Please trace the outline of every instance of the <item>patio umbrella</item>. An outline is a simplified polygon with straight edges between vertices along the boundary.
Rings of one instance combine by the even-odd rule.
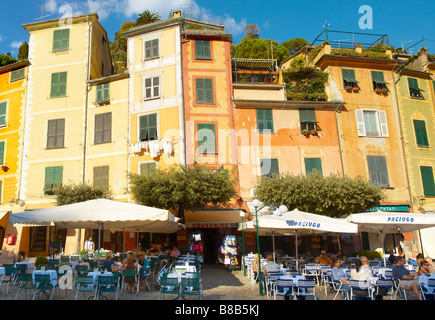
[[[389,233],[406,232],[418,230],[435,226],[435,215],[427,215],[415,213],[399,212],[384,212],[379,210],[375,212],[367,212],[352,214],[345,219],[349,222],[358,224],[358,231],[378,233],[382,251],[384,254],[384,240],[385,234]],[[384,266],[386,263],[384,258],[384,260]]]

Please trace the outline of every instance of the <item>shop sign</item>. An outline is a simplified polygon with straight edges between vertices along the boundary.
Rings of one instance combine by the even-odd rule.
[[[320,228],[320,223],[308,221],[287,221],[287,223],[289,226],[302,227],[316,228]]]
[[[390,212],[407,212],[409,211],[409,207],[406,205],[392,205],[390,206],[384,205],[380,206],[378,206],[374,208],[367,210],[369,212],[375,212],[379,210],[379,211]]]

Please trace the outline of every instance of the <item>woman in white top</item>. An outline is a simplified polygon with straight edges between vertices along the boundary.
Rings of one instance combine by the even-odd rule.
[[[351,270],[351,279],[354,280],[365,280],[370,281],[371,277],[370,273],[364,268],[362,268],[362,263],[360,260],[356,260],[355,262],[355,266],[356,268]]]

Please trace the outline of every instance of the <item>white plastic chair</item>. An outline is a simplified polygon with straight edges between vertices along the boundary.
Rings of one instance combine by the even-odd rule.
[[[366,280],[350,280],[350,299],[353,300],[356,298],[367,298],[371,300],[373,300],[373,293],[374,289],[370,282]]]
[[[297,285],[295,288],[295,293],[296,297],[313,297],[315,301],[317,299],[315,293],[316,284],[315,280],[299,280]]]

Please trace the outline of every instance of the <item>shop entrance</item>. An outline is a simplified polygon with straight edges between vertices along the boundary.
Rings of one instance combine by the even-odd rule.
[[[203,240],[204,246],[203,244],[204,256],[204,264],[216,264],[217,259],[218,255],[218,250],[219,238],[221,235],[218,228],[205,228],[201,230],[203,234]]]

